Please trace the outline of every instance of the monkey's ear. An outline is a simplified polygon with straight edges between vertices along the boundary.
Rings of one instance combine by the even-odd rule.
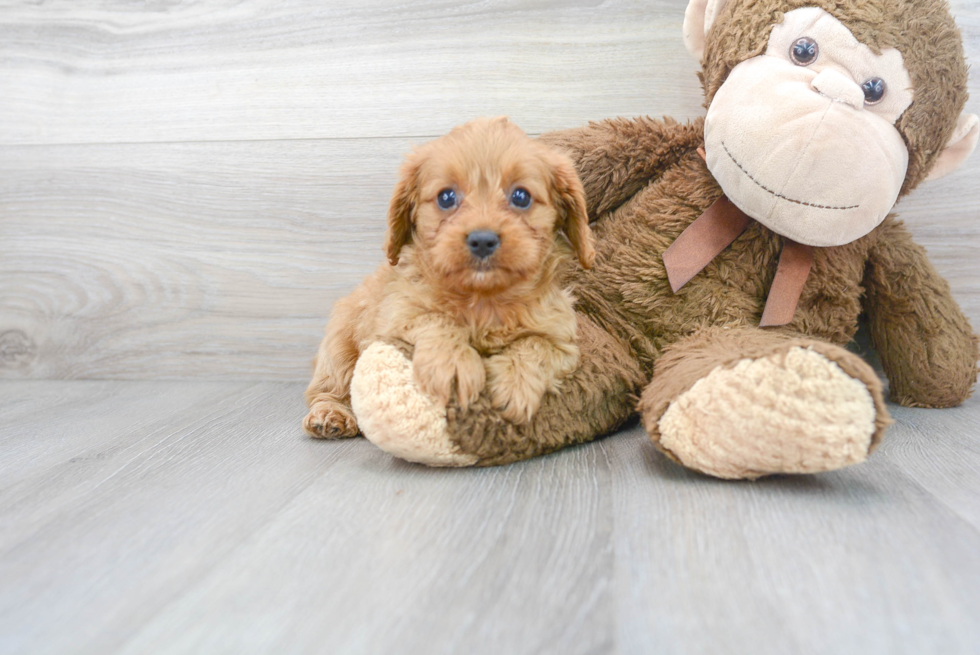
[[[689,0],[683,25],[683,40],[686,48],[699,62],[702,58],[706,35],[720,12],[726,4],[728,0]]]
[[[589,225],[586,200],[583,186],[570,159],[566,156],[555,153],[552,164],[553,178],[553,200],[559,216],[560,225],[568,238],[583,268],[590,269],[595,259],[594,238]]]
[[[414,216],[419,199],[418,191],[420,164],[417,157],[410,154],[399,170],[399,178],[389,205],[387,220],[387,230],[385,242],[385,249],[390,265],[398,264],[400,249],[410,241],[414,223]]]
[[[959,118],[955,129],[946,147],[939,156],[926,178],[926,180],[938,179],[955,170],[966,160],[976,147],[980,136],[980,120],[975,114],[962,114]]]

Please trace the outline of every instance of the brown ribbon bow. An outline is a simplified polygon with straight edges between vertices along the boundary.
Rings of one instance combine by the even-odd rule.
[[[734,205],[724,194],[682,233],[662,255],[671,288],[675,293],[734,241],[747,227],[752,219]],[[761,327],[785,325],[792,320],[813,261],[813,247],[795,242],[785,237],[775,277],[771,286],[760,323]]]

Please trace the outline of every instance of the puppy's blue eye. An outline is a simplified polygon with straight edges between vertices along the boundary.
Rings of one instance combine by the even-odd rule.
[[[444,210],[452,209],[457,203],[457,197],[455,191],[449,188],[446,188],[439,192],[437,196],[437,203],[440,208]]]
[[[520,209],[527,209],[531,204],[532,198],[529,192],[523,188],[519,187],[514,189],[510,198],[510,203],[514,206]]]

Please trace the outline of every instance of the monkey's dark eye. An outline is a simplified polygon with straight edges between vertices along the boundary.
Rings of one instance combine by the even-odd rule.
[[[444,210],[451,209],[457,205],[457,196],[454,190],[450,188],[446,188],[439,192],[437,196],[437,203],[440,208]]]
[[[809,37],[802,37],[793,43],[790,49],[790,57],[795,64],[802,66],[807,66],[813,63],[817,58],[819,52],[819,48],[815,40]]]
[[[532,199],[531,195],[525,188],[518,187],[513,190],[510,199],[510,203],[514,206],[520,209],[526,209],[531,205]]]
[[[875,77],[868,80],[862,84],[862,88],[865,98],[865,104],[871,105],[876,104],[882,100],[885,94],[886,88],[885,82],[880,78]]]

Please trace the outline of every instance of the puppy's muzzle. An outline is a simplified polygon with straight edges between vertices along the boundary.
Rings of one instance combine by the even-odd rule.
[[[498,248],[500,244],[500,238],[498,234],[492,231],[484,230],[470,232],[467,236],[466,242],[473,256],[479,259],[485,259],[492,255]]]

